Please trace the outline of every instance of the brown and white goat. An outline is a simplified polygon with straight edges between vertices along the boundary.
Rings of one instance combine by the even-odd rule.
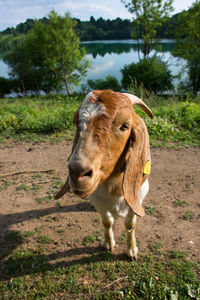
[[[77,128],[68,165],[69,175],[66,182],[59,192],[55,196],[56,199],[60,198],[71,187],[74,193],[83,197],[89,198],[92,204],[101,215],[104,227],[105,248],[112,251],[115,245],[115,242],[112,227],[115,218],[120,216],[125,217],[125,227],[127,232],[126,253],[130,258],[137,258],[138,249],[136,245],[135,234],[136,216],[144,216],[144,210],[141,205],[149,189],[148,176],[150,172],[150,155],[149,138],[146,126],[142,119],[133,111],[133,104],[138,104],[152,119],[152,113],[145,103],[140,99],[130,94],[114,92],[110,90],[97,90],[89,93],[74,116],[74,122]]]

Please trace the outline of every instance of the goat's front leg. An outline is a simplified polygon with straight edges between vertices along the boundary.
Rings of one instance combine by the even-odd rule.
[[[112,251],[114,249],[115,245],[114,235],[112,227],[114,222],[114,218],[110,215],[104,215],[103,217],[102,215],[102,220],[104,227],[104,244],[105,248],[109,251]]]
[[[125,220],[124,224],[127,232],[126,243],[126,253],[129,258],[137,260],[137,257],[138,249],[136,245],[135,231],[136,221],[136,215],[132,212],[130,211],[126,217]]]

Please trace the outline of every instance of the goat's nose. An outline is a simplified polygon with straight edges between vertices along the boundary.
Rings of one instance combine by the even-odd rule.
[[[93,173],[93,171],[91,167],[84,167],[80,164],[78,162],[74,162],[68,165],[69,173],[73,180],[77,181],[81,181],[86,180],[92,177]]]

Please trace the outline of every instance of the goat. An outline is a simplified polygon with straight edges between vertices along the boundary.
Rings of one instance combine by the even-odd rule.
[[[125,217],[124,224],[127,232],[126,247],[126,252],[127,256],[133,259],[137,259],[137,255],[138,249],[136,245],[135,233],[136,219],[137,216],[144,216],[144,211],[142,203],[149,190],[149,186],[148,177],[150,173],[151,160],[150,155],[149,137],[145,123],[133,110],[133,104],[137,104],[152,118],[152,112],[144,102],[136,96],[125,93],[114,92],[110,90],[95,90],[88,94],[80,107],[75,113],[73,122],[76,126],[76,132],[72,148],[72,152],[68,164],[69,175],[65,183],[59,192],[54,196],[57,200],[66,193],[70,187],[76,195],[90,199],[92,204],[101,215],[104,228],[104,244],[107,250],[112,251],[115,246],[115,242],[112,227],[115,219],[120,216]]]

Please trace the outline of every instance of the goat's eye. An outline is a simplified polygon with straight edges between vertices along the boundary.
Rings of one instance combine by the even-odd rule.
[[[123,123],[120,128],[121,131],[125,131],[129,129],[129,125],[127,123]]]

